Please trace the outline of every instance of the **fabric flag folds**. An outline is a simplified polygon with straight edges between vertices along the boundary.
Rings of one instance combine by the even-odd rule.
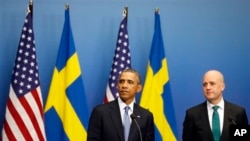
[[[80,140],[84,141],[87,137],[87,132],[89,114],[83,82],[81,75],[81,70],[77,54],[75,48],[71,27],[70,22],[69,7],[67,7],[65,11],[65,20],[62,34],[56,62],[50,86],[49,92],[44,111],[45,111],[45,125],[47,140],[50,141],[56,141],[69,140],[76,141]]]
[[[148,109],[152,112],[154,116],[154,120],[156,128],[156,140],[158,141],[162,140],[163,141],[177,141],[177,128],[173,106],[172,98],[170,88],[170,83],[167,63],[167,59],[166,59],[161,31],[160,18],[158,11],[155,11],[155,29],[151,49],[146,75],[144,86],[140,101],[140,105]]]
[[[123,13],[123,18],[120,24],[116,46],[115,53],[114,55],[111,69],[105,95],[104,99],[104,103],[106,103],[113,100],[117,98],[119,94],[118,95],[116,84],[118,80],[118,78],[120,74],[124,69],[131,68],[131,59],[129,45],[129,41],[127,27],[127,23],[128,9],[129,8],[125,7]]]
[[[43,114],[43,103],[41,90],[40,85],[38,67],[36,56],[35,41],[34,36],[32,10],[32,3],[30,3],[24,24],[22,30],[17,53],[10,86],[9,96],[7,100],[6,111],[2,132],[2,140],[4,141],[8,140],[15,141],[26,141],[37,140],[42,141],[46,140],[45,136]]]

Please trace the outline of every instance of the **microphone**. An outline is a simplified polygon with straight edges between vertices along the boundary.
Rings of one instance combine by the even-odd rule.
[[[230,122],[234,123],[232,124],[234,125],[238,125],[236,123],[230,115],[229,118],[228,118]]]
[[[138,123],[136,119],[136,116],[132,113],[130,116],[132,120],[134,120],[139,131],[140,139],[140,141],[142,141],[142,135],[141,130]]]

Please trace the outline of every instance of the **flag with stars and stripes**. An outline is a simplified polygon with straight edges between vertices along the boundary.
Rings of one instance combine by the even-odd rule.
[[[28,141],[37,140],[42,141],[46,140],[45,136],[43,116],[43,103],[40,85],[39,78],[38,65],[36,59],[36,53],[34,36],[32,16],[32,4],[30,4],[28,8],[28,12],[23,26],[18,48],[16,59],[11,81],[9,95],[7,101],[5,117],[2,132],[2,140],[21,141]]]
[[[127,8],[125,8],[124,11],[123,15],[123,19],[120,24],[119,32],[118,33],[118,37],[116,45],[115,54],[113,58],[113,62],[112,65],[108,82],[104,99],[104,103],[106,103],[113,100],[117,98],[119,94],[118,93],[116,85],[120,74],[124,69],[131,68],[131,60],[129,46],[129,41],[127,27]]]

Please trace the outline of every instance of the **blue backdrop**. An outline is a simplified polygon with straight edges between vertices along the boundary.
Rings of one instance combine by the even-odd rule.
[[[186,109],[205,100],[202,93],[202,79],[204,72],[210,69],[218,69],[224,74],[226,83],[226,89],[224,93],[224,98],[235,103],[245,107],[250,120],[250,107],[249,103],[250,97],[249,91],[250,85],[250,6],[250,0],[185,0],[156,0],[152,1],[146,0],[62,0],[36,0],[34,3],[34,28],[41,84],[44,101],[46,100],[58,49],[64,21],[64,7],[66,3],[70,3],[70,9],[71,23],[76,49],[78,53],[82,71],[82,75],[84,83],[90,110],[96,105],[102,103],[114,53],[119,25],[122,18],[122,13],[124,6],[128,6],[128,27],[130,46],[132,61],[132,66],[140,72],[144,81],[147,63],[153,35],[154,23],[154,8],[159,6],[161,17],[161,21],[162,31],[168,63],[173,101],[176,114],[179,135],[177,140],[181,140],[182,129],[182,125]],[[0,0],[0,100],[0,127],[2,127],[6,101],[8,94],[11,76],[22,26],[24,21],[28,0]],[[139,103],[140,94],[136,97]]]

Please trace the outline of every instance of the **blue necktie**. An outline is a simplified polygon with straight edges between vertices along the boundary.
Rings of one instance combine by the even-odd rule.
[[[220,139],[220,122],[219,115],[217,109],[220,107],[218,106],[213,106],[214,112],[213,111],[212,124],[212,129],[214,140],[215,141],[219,141]]]
[[[130,128],[130,118],[128,112],[130,108],[131,107],[127,106],[123,109],[125,109],[124,116],[124,124],[123,122],[124,128],[124,133],[125,141],[128,141],[129,132]]]

